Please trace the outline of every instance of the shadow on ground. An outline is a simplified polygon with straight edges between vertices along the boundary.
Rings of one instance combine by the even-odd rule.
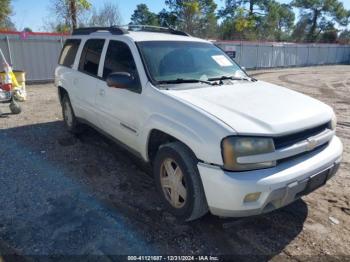
[[[242,255],[248,259],[263,256],[267,259],[279,254],[301,231],[308,212],[306,204],[301,200],[287,207],[265,215],[241,219],[222,219],[209,215],[199,220],[188,223],[180,223],[171,215],[163,210],[151,176],[148,171],[137,159],[90,128],[83,134],[78,137],[72,136],[65,131],[63,123],[59,121],[0,130],[0,240],[0,254],[4,255],[15,250],[20,254],[29,255],[76,254],[112,255],[125,254],[171,254]],[[12,249],[1,249],[5,245]]]

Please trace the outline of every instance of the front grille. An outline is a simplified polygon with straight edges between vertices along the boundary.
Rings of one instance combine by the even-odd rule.
[[[325,123],[325,124],[309,129],[299,132],[283,136],[277,137],[274,138],[275,149],[280,149],[286,147],[291,146],[308,138],[316,135],[324,131],[330,127],[329,123]]]
[[[326,143],[317,147],[311,151],[307,151],[293,156],[281,159],[277,161],[277,164],[282,164],[282,163],[290,161],[306,155],[313,153],[317,151],[321,152],[322,151],[329,145],[329,142]]]

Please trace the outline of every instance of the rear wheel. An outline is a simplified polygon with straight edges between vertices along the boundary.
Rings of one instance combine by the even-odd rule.
[[[82,128],[75,116],[70,100],[67,94],[65,94],[62,99],[62,112],[64,121],[67,128],[69,132],[76,134],[82,132]]]
[[[171,213],[182,220],[190,221],[198,218],[207,213],[208,209],[204,192],[197,166],[197,162],[198,162],[193,154],[186,146],[179,142],[174,142],[161,146],[157,153],[154,163],[154,175],[158,190],[159,191],[166,206]]]

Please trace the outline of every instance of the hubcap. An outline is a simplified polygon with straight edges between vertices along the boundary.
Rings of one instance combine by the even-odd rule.
[[[64,117],[66,124],[70,127],[72,126],[73,120],[73,116],[71,108],[68,102],[65,102],[64,111]]]
[[[176,208],[180,208],[184,206],[186,202],[187,192],[186,186],[182,170],[180,168],[174,159],[169,158],[164,160],[161,166],[160,172],[160,176],[161,186],[166,199],[172,206]]]

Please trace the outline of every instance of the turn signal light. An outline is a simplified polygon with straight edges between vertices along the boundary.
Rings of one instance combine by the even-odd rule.
[[[261,194],[261,192],[255,192],[257,193],[252,193],[248,194],[245,196],[244,201],[245,203],[250,202],[254,202],[258,200]]]

